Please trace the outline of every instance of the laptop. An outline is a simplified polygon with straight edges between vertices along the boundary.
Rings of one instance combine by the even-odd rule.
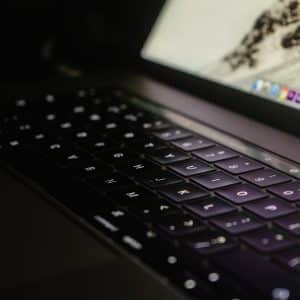
[[[125,56],[131,63],[100,68],[88,75],[78,68],[61,65],[60,70],[69,76],[27,86],[9,86],[4,90],[1,111],[1,240],[1,299],[15,299],[20,296],[35,299],[168,299],[205,299],[240,300],[249,299],[300,300],[300,141],[299,137],[300,83],[298,74],[300,9],[298,1],[255,0],[244,2],[233,0],[218,3],[206,0],[173,1],[169,0],[149,10],[147,22],[138,24],[144,33],[144,41],[134,57]]]

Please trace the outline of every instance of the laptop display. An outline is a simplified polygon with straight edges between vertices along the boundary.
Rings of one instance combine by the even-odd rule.
[[[223,84],[263,96],[267,99],[300,109],[300,1],[290,0],[253,0],[249,1],[231,0],[226,1],[192,0],[187,1],[175,0],[168,0],[162,10],[143,48],[142,53],[143,58],[164,65],[198,76],[208,78]]]

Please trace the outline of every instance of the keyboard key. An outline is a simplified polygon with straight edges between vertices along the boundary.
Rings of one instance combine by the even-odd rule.
[[[216,216],[229,213],[234,211],[237,209],[236,208],[228,204],[224,201],[215,197],[207,199],[198,201],[196,201],[193,203],[184,205],[185,208],[189,210],[193,213],[202,218],[207,218]]]
[[[230,173],[236,175],[256,170],[263,168],[263,165],[260,164],[252,160],[248,159],[244,157],[238,157],[240,158],[235,158],[220,162],[216,164],[217,166]]]
[[[117,105],[109,105],[106,109],[106,111],[105,112],[109,114],[116,114],[116,115],[121,113],[121,108]]]
[[[274,257],[275,260],[283,266],[289,269],[290,270],[297,272],[300,272],[300,249],[299,247],[295,248],[297,247],[293,248],[292,248],[279,253]]]
[[[135,232],[131,233],[131,232],[128,234],[126,234],[122,236],[121,243],[122,243],[126,246],[125,247],[129,248],[129,250],[136,252],[141,252],[144,250],[145,246],[144,240],[139,238],[139,235]],[[139,225],[138,223],[137,226]]]
[[[74,166],[74,161],[77,165],[79,161],[82,164],[87,161],[92,160],[92,158],[88,155],[87,154],[80,151],[74,151],[64,155],[59,159],[57,159],[60,165],[66,168],[72,168],[70,167]]]
[[[81,161],[73,160],[72,163],[70,162],[66,171],[67,172],[72,176],[76,177],[80,179],[87,180],[87,181],[100,176],[108,172],[109,174],[112,170],[112,169],[106,165],[98,162],[88,161]]]
[[[296,209],[291,206],[288,204],[277,198],[266,198],[268,199],[264,199],[250,203],[244,206],[245,208],[260,217],[266,219],[273,219],[278,217],[283,216],[296,212]]]
[[[137,220],[131,216],[124,210],[117,207],[111,207],[111,205],[106,205],[109,207],[100,209],[100,210],[96,209],[94,213],[94,220],[98,221],[101,224],[99,216],[100,216],[106,219],[105,220],[109,221],[120,229],[126,229],[129,227],[133,227],[132,223],[133,224],[135,225],[137,224]],[[141,223],[141,227],[143,226]]]
[[[113,149],[115,149],[117,145],[111,141],[102,137],[98,137],[91,140],[88,140],[80,143],[80,147],[86,150],[96,154],[99,153]]]
[[[131,186],[135,186],[134,185],[133,181],[129,180],[128,178],[117,173],[112,173],[99,177],[95,177],[88,180],[86,181],[94,188],[102,192],[112,191],[118,189]]]
[[[189,160],[173,164],[169,166],[169,168],[183,176],[190,176],[198,174],[206,173],[214,170],[213,168],[204,163],[199,160],[193,159],[191,159]]]
[[[211,147],[207,149],[200,150],[193,152],[194,155],[208,162],[215,162],[239,156],[238,153],[235,152],[227,148],[220,146],[214,146],[216,147]]]
[[[269,188],[268,191],[269,191],[278,196],[284,199],[292,202],[295,201],[300,201],[300,182],[296,181],[298,182],[294,182],[277,185]]]
[[[168,164],[172,163],[189,159],[189,157],[182,152],[175,149],[170,149],[166,148],[164,149],[156,150],[150,153],[149,156],[151,159],[161,164]]]
[[[156,136],[156,137],[164,141],[173,141],[179,139],[190,137],[192,134],[188,131],[184,129],[176,128],[171,128],[169,129],[168,129],[152,133]]]
[[[164,231],[171,235],[177,236],[189,234],[197,232],[202,231],[205,229],[205,225],[199,221],[192,217],[187,215],[181,214],[176,214],[172,215],[166,216],[157,221],[157,225]]]
[[[178,183],[182,182],[182,179],[169,172],[160,170],[156,171],[154,171],[143,176],[141,180],[145,185],[147,185],[152,188],[157,188],[166,185]]]
[[[200,232],[200,233],[190,237],[185,240],[185,244],[200,255],[209,255],[218,253],[230,250],[231,249],[236,246],[236,243],[227,237],[223,234],[217,231],[206,230],[208,231]]]
[[[144,113],[140,111],[133,111],[129,112],[129,110],[127,113],[123,115],[123,120],[131,125],[135,125],[136,124],[143,119]]]
[[[100,214],[97,214],[93,216],[93,221],[92,221],[95,226],[103,231],[108,232],[110,235],[118,233],[120,230],[120,229],[117,224],[115,224],[104,215]],[[124,212],[120,212],[121,214]]]
[[[105,151],[99,154],[97,157],[103,161],[114,165],[119,165],[123,163],[125,163],[129,160],[134,158],[135,155],[131,152],[125,149],[113,149],[109,151]]]
[[[212,223],[216,226],[230,234],[236,235],[244,233],[250,231],[255,230],[264,226],[264,225],[256,220],[252,217],[243,213],[239,213],[237,212],[232,214],[228,214],[224,216],[217,217],[211,220]]]
[[[294,215],[289,215],[279,219],[274,222],[275,224],[279,226],[284,230],[291,234],[295,235],[299,237],[300,235],[300,214],[292,214]]]
[[[136,131],[128,129],[129,130],[121,130],[117,132],[115,132],[112,138],[116,141],[120,143],[124,143],[128,142],[129,143],[133,141],[135,141],[139,138],[140,138],[139,134]]]
[[[260,187],[268,187],[272,185],[283,183],[291,180],[290,177],[289,177],[271,169],[263,169],[265,170],[260,170],[245,174],[240,177]]]
[[[204,175],[193,176],[191,179],[198,184],[210,190],[212,190],[231,185],[236,184],[240,182],[239,180],[224,173],[225,172],[218,171],[216,172],[215,172]]]
[[[116,168],[121,171],[132,177],[136,177],[139,178],[148,174],[150,174],[155,170],[160,170],[160,168],[153,163],[145,160],[144,159],[140,159],[136,158],[138,159],[131,159],[125,160],[120,161],[120,163],[116,165]]]
[[[78,142],[82,142],[81,141],[89,139],[90,136],[88,131],[82,130],[80,131],[78,131],[74,132],[73,137],[76,140],[78,140]]]
[[[160,193],[169,198],[175,202],[182,202],[199,198],[202,198],[208,196],[208,193],[200,188],[192,184],[188,183],[178,183],[180,184],[167,185],[169,186],[161,187],[159,190]]]
[[[113,137],[114,141],[119,143],[120,144],[126,144],[128,147],[130,144],[135,145],[139,140],[146,139],[147,137],[145,134],[138,132],[134,130],[123,130],[123,131],[116,133]]]
[[[252,247],[261,252],[268,253],[270,253],[286,249],[286,248],[290,247],[294,244],[293,241],[283,234],[275,230],[265,229],[257,231],[250,233],[249,233],[242,237],[242,240]]]
[[[216,192],[219,195],[236,204],[242,204],[251,201],[267,197],[266,193],[250,185],[246,184],[239,184],[237,185],[231,186],[224,188],[221,189]]]
[[[204,138],[200,137],[192,137],[190,138],[182,139],[171,143],[174,145],[184,151],[193,151],[213,146],[214,144],[210,141]]]
[[[102,133],[106,133],[108,135],[110,134],[113,135],[115,131],[116,132],[121,129],[121,125],[119,122],[107,121],[109,122],[104,122],[102,126]]]
[[[76,115],[84,114],[86,111],[86,107],[83,105],[77,105],[73,107],[72,110],[73,114]]]
[[[158,198],[156,196],[145,189],[141,187],[135,186],[131,186],[133,187],[129,187],[122,189],[117,190],[109,194],[109,197],[113,200],[121,204],[122,205],[129,206],[135,203],[142,202],[150,201],[154,201]]]
[[[88,118],[91,123],[99,125],[102,119],[102,116],[97,113],[93,113],[89,115]]]
[[[59,124],[58,123],[58,128],[56,129],[58,133],[62,135],[63,137],[65,134],[69,134],[75,131],[76,132],[75,124],[69,121],[64,121]],[[80,134],[77,136],[80,140],[80,138],[84,137],[84,134],[82,137]],[[60,132],[58,132],[59,131],[60,129]]]
[[[164,120],[160,120],[159,119],[155,120],[145,121],[141,123],[141,128],[144,130],[160,130],[167,129],[171,127],[171,124]]]
[[[157,200],[155,201],[151,201],[143,202],[143,201],[136,203],[131,207],[129,205],[129,210],[134,214],[143,218],[143,220],[154,221],[155,221],[159,218],[167,216],[167,215],[177,213],[177,214],[181,212],[179,209],[170,204],[165,201],[161,200]]]
[[[165,148],[166,146],[166,144],[162,142],[157,139],[151,138],[149,138],[145,139],[139,140],[134,143],[134,145],[125,145],[134,147],[134,150],[140,153],[148,153],[154,150],[154,149],[158,149]]]

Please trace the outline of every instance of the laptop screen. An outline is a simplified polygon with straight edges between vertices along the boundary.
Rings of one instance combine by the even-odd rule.
[[[142,58],[195,75],[198,75],[245,91],[258,94],[274,101],[279,101],[284,105],[288,105],[300,109],[300,0],[253,0],[249,1],[233,0],[222,1],[200,0],[167,0],[142,50]]]

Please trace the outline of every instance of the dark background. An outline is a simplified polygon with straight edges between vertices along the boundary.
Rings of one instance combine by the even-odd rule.
[[[82,69],[87,73],[102,69],[106,66],[134,67],[138,66],[135,59],[165,0],[133,0],[129,1],[101,0],[5,0],[0,2],[0,86],[2,87],[8,84],[21,84],[34,83],[55,77],[66,76],[59,71],[61,64]],[[243,93],[238,90],[219,85],[204,78],[201,78],[149,63],[143,63],[142,70],[153,77],[181,89],[210,100],[220,105],[299,136],[299,120],[298,111],[250,94]],[[283,114],[288,117],[282,118]]]
[[[147,29],[156,15],[154,11],[158,11],[164,1],[160,0],[105,1],[87,0],[82,1],[60,0],[15,0],[9,1],[5,0],[0,5],[0,82],[10,81],[21,82],[47,78],[52,71],[53,63],[62,62],[91,65],[111,65],[127,61],[129,56],[134,57],[141,46],[147,34]]]

